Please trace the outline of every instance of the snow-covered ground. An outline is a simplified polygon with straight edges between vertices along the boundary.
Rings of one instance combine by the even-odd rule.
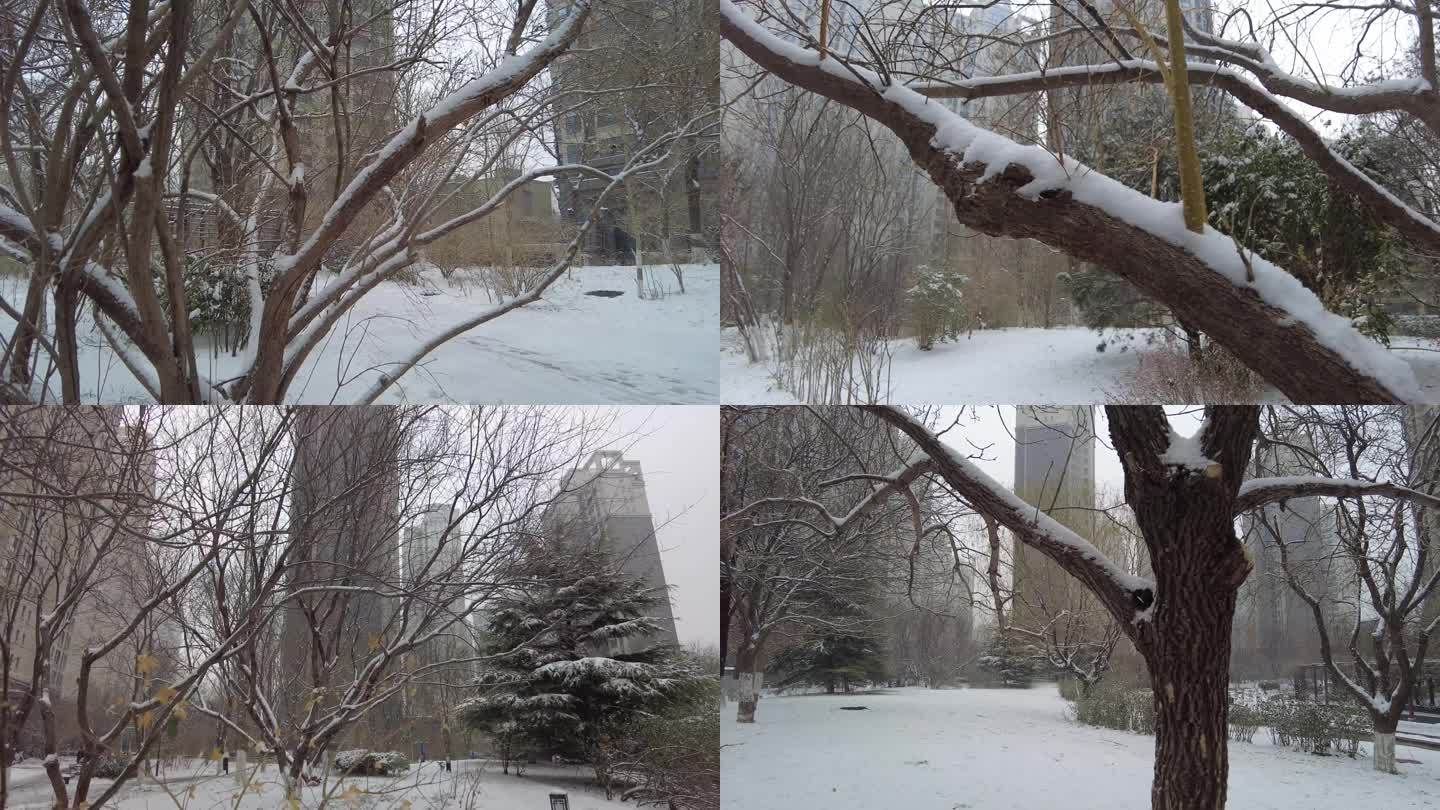
[[[890,402],[968,404],[1055,402],[1082,404],[1114,402],[1125,399],[1128,379],[1135,373],[1141,353],[1152,347],[1153,329],[1105,329],[1104,338],[1092,328],[1068,327],[1064,328],[1016,328],[981,330],[923,352],[909,339],[891,340],[888,384]],[[721,337],[721,397],[724,404],[793,403],[796,396],[778,386],[774,372],[765,365],[748,363],[735,329],[729,327]],[[1392,339],[1392,351],[1411,364],[1429,401],[1440,401],[1440,346],[1433,340],[1399,337]],[[1280,400],[1278,392],[1270,391],[1264,398]]]
[[[541,300],[460,335],[431,354],[423,366],[412,370],[387,393],[385,401],[454,401],[472,403],[588,403],[709,404],[717,401],[719,267],[713,265],[684,265],[685,294],[681,294],[668,266],[647,268],[650,283],[666,291],[662,298],[637,298],[634,267],[579,267],[553,285]],[[346,402],[362,394],[390,362],[404,357],[428,336],[495,304],[469,272],[448,281],[430,268],[415,286],[386,282],[364,298],[309,359],[290,390],[290,399],[311,403]],[[145,401],[145,392],[105,343],[87,316],[81,325],[82,388],[84,401],[120,402]],[[205,352],[198,358],[202,373],[216,381],[232,375],[238,366],[237,358]],[[10,301],[23,300],[19,277],[0,275],[0,294]],[[615,290],[623,295],[608,298],[583,294],[595,290]],[[0,314],[0,333],[9,336],[14,322]]]
[[[728,810],[786,810],[808,806],[842,810],[883,807],[910,810],[1051,810],[1142,810],[1150,806],[1149,791],[1153,769],[1153,737],[1078,725],[1067,716],[1068,705],[1048,683],[1031,690],[928,690],[916,688],[861,694],[762,698],[753,727],[733,723],[733,703],[722,726],[722,807]],[[1263,730],[1252,744],[1231,742],[1228,806],[1237,810],[1354,810],[1363,806],[1396,810],[1440,807],[1440,752],[1398,747],[1402,776],[1376,773],[1367,758],[1321,757],[1272,746]],[[866,705],[867,711],[842,711],[841,706]]]
[[[605,799],[602,791],[590,783],[591,773],[588,768],[545,764],[528,766],[525,776],[503,775],[496,763],[476,760],[456,761],[452,773],[445,773],[439,764],[431,762],[413,766],[408,773],[392,778],[331,778],[321,785],[303,789],[301,808],[327,807],[360,810],[548,810],[550,792],[566,792],[571,810],[611,810],[635,806]],[[252,776],[243,792],[233,776],[216,776],[214,762],[192,761],[168,771],[163,787],[153,782],[128,784],[118,803],[105,805],[120,810],[268,810],[285,807],[283,787],[273,766]],[[13,767],[10,773],[12,788],[7,806],[16,810],[43,810],[50,807],[49,786],[37,761]],[[91,794],[92,800],[108,782],[99,781]]]

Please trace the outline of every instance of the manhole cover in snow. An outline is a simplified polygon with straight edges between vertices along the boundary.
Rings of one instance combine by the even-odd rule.
[[[623,295],[624,291],[608,290],[593,290],[591,291],[587,291],[583,294],[591,296],[610,298],[618,297]]]

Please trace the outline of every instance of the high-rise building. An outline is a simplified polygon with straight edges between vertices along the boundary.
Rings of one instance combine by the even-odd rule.
[[[391,628],[392,607],[385,593],[394,586],[399,575],[399,523],[398,466],[404,435],[393,407],[305,406],[295,418],[293,472],[295,483],[289,514],[290,530],[300,545],[286,585],[291,592],[319,584],[343,584],[356,590],[339,591],[321,590],[287,600],[279,648],[285,664],[282,678],[282,715],[293,717],[318,687],[334,686],[311,682],[311,673],[330,666],[333,679],[345,682]],[[379,730],[394,726],[400,708],[393,700],[371,712],[366,721]]]
[[[1339,540],[1333,516],[1323,498],[1305,497],[1263,507],[1243,519],[1243,538],[1254,567],[1238,594],[1232,645],[1238,668],[1251,670],[1242,674],[1265,677],[1288,677],[1295,666],[1319,661],[1319,636],[1311,607],[1287,583],[1279,548],[1283,542],[1291,569],[1312,595],[1322,600],[1333,614],[1334,604],[1354,580],[1342,555],[1336,553]],[[1306,438],[1299,434],[1286,437],[1287,445],[1266,442],[1256,449],[1251,462],[1251,478],[1310,474],[1303,450],[1310,446]],[[1342,629],[1337,616],[1328,616],[1327,621],[1332,634]]]
[[[1053,406],[1017,406],[1014,433],[1016,445],[1014,491],[1020,498],[1087,539],[1094,537],[1097,524],[1095,509],[1095,426],[1092,406],[1051,407]],[[1016,540],[1013,549],[1013,591],[1015,595],[1014,619],[1021,624],[1033,622],[1040,616],[1063,609],[1068,598],[1069,575],[1039,551]]]
[[[584,163],[608,172],[619,170],[645,145],[718,104],[718,25],[714,0],[621,0],[593,8],[575,48],[552,62],[550,73],[560,114],[555,125],[555,150],[560,163]],[[637,251],[668,254],[688,262],[712,249],[718,236],[718,134],[717,130],[675,144],[672,164],[637,176],[624,188],[612,192],[601,207],[596,200],[608,181],[588,176],[558,178],[555,184],[562,219],[578,224],[594,213],[597,219],[584,248],[594,260],[632,261]],[[573,0],[547,0],[549,19],[553,26],[573,12]]]
[[[75,698],[84,649],[109,640],[124,629],[158,584],[142,538],[150,512],[128,499],[78,499],[64,504],[28,498],[45,490],[133,493],[153,492],[155,459],[147,453],[134,454],[141,446],[117,406],[40,409],[0,408],[0,419],[17,430],[0,433],[8,460],[26,475],[0,475],[0,488],[12,493],[0,502],[0,616],[16,617],[7,642],[11,660],[10,681],[0,693],[0,700],[29,691],[39,641],[34,633],[37,617],[49,613],[77,582],[86,583],[72,615],[51,645],[44,688],[54,703]],[[87,693],[92,706],[130,695],[133,670],[112,663],[122,659],[128,664],[140,652],[153,653],[168,640],[169,627],[156,616],[144,624],[118,650],[91,670]],[[128,512],[126,531],[115,526],[115,518]],[[92,572],[98,554],[104,557]],[[134,646],[142,637],[145,649]]]
[[[1406,411],[1405,430],[1407,444],[1414,455],[1415,474],[1423,491],[1440,495],[1440,407],[1433,406],[1413,406]],[[1426,570],[1418,573],[1423,578],[1433,576],[1436,569],[1440,567],[1440,510],[1426,509],[1419,512],[1418,531],[1423,532],[1430,551],[1427,557]],[[1427,597],[1422,613],[1422,625],[1428,625],[1440,615],[1440,592],[1433,592]]]
[[[624,575],[641,582],[660,599],[651,616],[661,624],[659,633],[609,641],[609,654],[624,654],[660,644],[677,645],[678,640],[653,518],[649,507],[644,478],[639,461],[625,459],[620,451],[599,451],[564,481],[565,494],[554,502],[547,512],[545,522],[556,533],[561,544],[584,544],[569,546],[578,550],[597,551],[617,566]]]
[[[407,658],[406,669],[418,674],[404,693],[404,712],[415,740],[433,747],[436,756],[453,754],[448,718],[451,709],[473,693],[477,642],[469,612],[468,583],[464,565],[466,535],[461,522],[453,520],[449,504],[433,503],[426,506],[412,525],[404,530],[403,553],[406,585],[421,598],[414,608],[430,617],[412,616],[413,626],[406,629],[436,634],[416,647]]]

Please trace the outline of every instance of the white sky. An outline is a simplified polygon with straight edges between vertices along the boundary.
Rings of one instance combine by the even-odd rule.
[[[645,479],[648,501],[655,520],[666,579],[669,585],[680,643],[718,644],[719,608],[718,556],[719,544],[718,464],[719,452],[718,408],[714,406],[659,406],[620,408],[617,426],[621,431],[640,433],[622,442],[626,457],[640,462]]]

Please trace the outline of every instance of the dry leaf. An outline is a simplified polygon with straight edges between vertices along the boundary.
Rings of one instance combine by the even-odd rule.
[[[147,654],[140,654],[136,660],[136,672],[142,675],[148,675],[156,671],[159,666],[159,660],[154,656]]]

